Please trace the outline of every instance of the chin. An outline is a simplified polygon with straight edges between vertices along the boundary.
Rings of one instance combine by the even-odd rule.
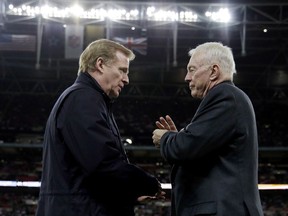
[[[113,93],[115,94],[111,95],[111,99],[112,97],[114,99],[119,97],[120,93]]]
[[[192,94],[191,92],[191,96],[194,98],[201,99],[202,98],[201,95],[197,94],[199,95],[195,94]]]

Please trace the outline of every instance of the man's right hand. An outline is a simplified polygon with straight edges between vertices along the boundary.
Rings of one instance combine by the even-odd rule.
[[[165,200],[165,194],[167,194],[163,191],[159,191],[161,192],[158,192],[154,195],[156,196],[141,196],[137,198],[137,201],[141,203],[144,203],[155,200]]]
[[[173,120],[172,119],[169,115],[166,115],[165,118],[161,116],[159,119],[159,121],[156,121],[156,126],[160,129],[165,129],[171,131],[178,132],[178,131]]]

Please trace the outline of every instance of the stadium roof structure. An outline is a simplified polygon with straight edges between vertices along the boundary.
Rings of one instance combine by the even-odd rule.
[[[73,25],[96,28],[94,38],[104,37],[109,39],[120,38],[135,38],[133,42],[137,43],[137,38],[145,39],[142,51],[135,48],[136,58],[131,67],[131,88],[127,95],[134,91],[136,96],[143,95],[142,85],[154,85],[159,87],[159,83],[163,85],[169,84],[181,86],[186,70],[186,65],[189,59],[187,54],[190,49],[203,42],[214,41],[220,42],[231,47],[235,57],[237,73],[235,77],[235,83],[246,89],[250,94],[260,99],[271,98],[287,99],[288,71],[288,1],[267,1],[263,0],[237,1],[202,1],[197,3],[192,1],[92,1],[77,1],[77,6],[70,1],[60,0],[49,1],[41,0],[37,1],[7,0],[0,5],[0,34],[15,34],[36,35],[35,53],[24,55],[16,50],[1,53],[1,66],[4,71],[14,71],[18,69],[30,71],[35,70],[35,74],[49,74],[53,70],[57,72],[56,77],[63,76],[66,70],[72,72],[77,70],[77,59],[72,60],[54,55],[46,57],[45,52],[45,26],[52,25],[64,26]],[[64,42],[60,41],[59,49],[64,49]],[[154,92],[165,92],[165,89],[154,89]],[[138,40],[138,45],[144,41]],[[84,47],[89,41],[84,42]],[[5,92],[8,89],[1,89]]]

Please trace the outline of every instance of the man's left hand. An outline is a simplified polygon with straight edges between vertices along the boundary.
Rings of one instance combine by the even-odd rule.
[[[155,129],[153,132],[153,137],[152,135],[153,142],[158,149],[160,146],[160,141],[162,136],[167,132],[169,131],[165,129]]]

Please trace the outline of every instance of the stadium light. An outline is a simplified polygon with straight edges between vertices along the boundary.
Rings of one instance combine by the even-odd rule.
[[[211,21],[219,22],[223,22],[225,23],[230,22],[231,18],[231,16],[229,10],[226,8],[221,8],[217,11],[211,12],[212,11],[207,11],[205,14],[205,16],[211,19]]]
[[[89,19],[102,20],[106,19],[117,20],[138,20],[145,19],[149,21],[166,21],[197,22],[202,21],[198,17],[208,17],[211,21],[216,22],[228,22],[232,19],[228,8],[221,8],[217,11],[207,11],[204,16],[202,16],[191,10],[187,8],[184,9],[175,7],[171,9],[167,10],[161,8],[157,8],[153,6],[147,5],[141,9],[144,10],[144,16],[139,10],[134,8],[130,9],[124,7],[116,8],[112,6],[108,6],[100,8],[93,8],[86,10],[79,5],[74,5],[70,7],[63,8],[53,7],[48,5],[40,6],[42,7],[34,6],[21,5],[18,7],[16,7],[12,4],[10,4],[6,13],[7,15],[20,16],[26,16],[35,17],[40,15],[45,18],[70,18]]]

